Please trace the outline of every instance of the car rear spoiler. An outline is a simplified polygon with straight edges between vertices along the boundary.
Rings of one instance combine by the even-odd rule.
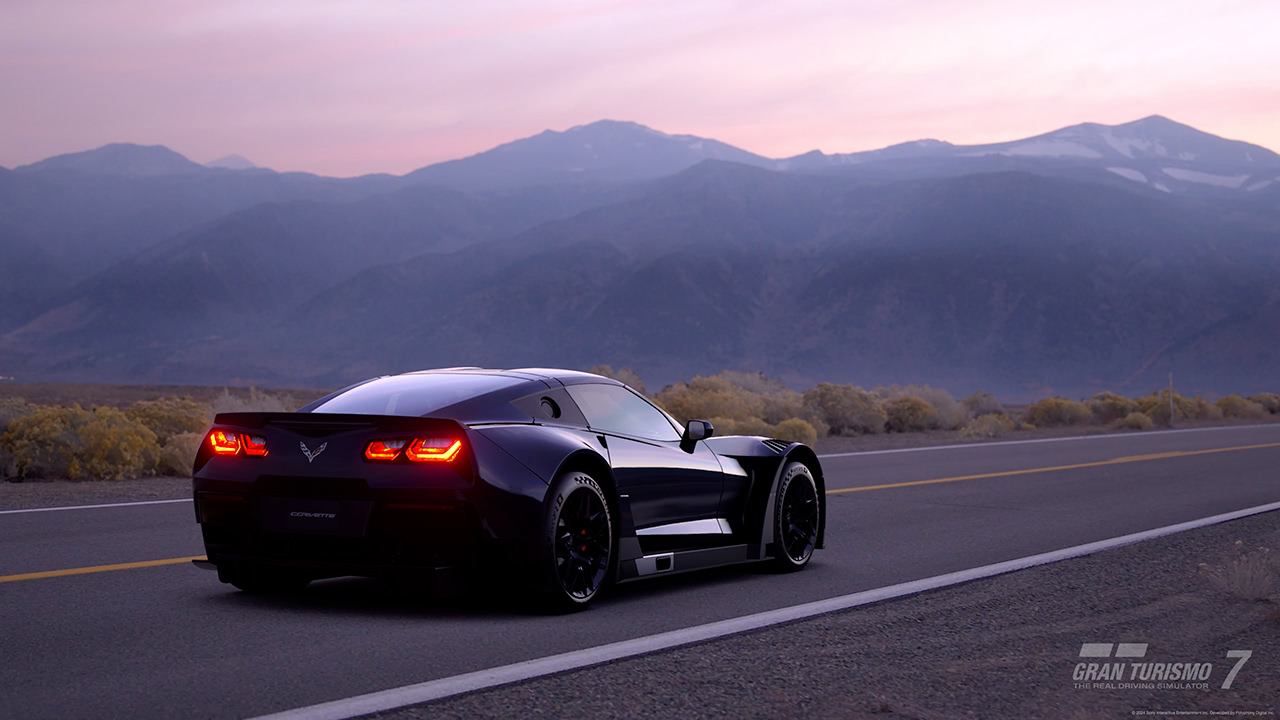
[[[296,430],[321,429],[333,431],[338,430],[376,429],[385,432],[446,431],[463,431],[463,426],[455,420],[442,418],[380,415],[284,412],[239,412],[217,414],[213,424],[250,429],[258,429],[270,425]]]

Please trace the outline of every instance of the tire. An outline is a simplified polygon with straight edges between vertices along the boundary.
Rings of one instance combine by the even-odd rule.
[[[535,561],[538,576],[535,580],[539,586],[539,609],[551,612],[570,612],[587,608],[611,577],[615,565],[616,545],[613,520],[608,499],[599,484],[590,476],[581,472],[570,472],[559,476],[549,491],[542,535]]]
[[[305,589],[312,578],[288,570],[233,564],[218,564],[218,574],[221,581],[232,585],[245,593],[257,595],[281,595],[298,593]]]
[[[816,483],[808,467],[798,462],[791,462],[784,469],[780,479],[773,513],[775,554],[773,567],[784,572],[797,571],[804,568],[811,558],[819,535],[822,516]]]

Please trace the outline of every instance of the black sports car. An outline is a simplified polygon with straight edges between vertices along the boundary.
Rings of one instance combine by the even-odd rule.
[[[623,383],[593,374],[564,370],[451,368],[380,377],[335,392],[291,413],[220,413],[195,459],[193,475],[196,513],[207,551],[206,567],[216,567],[219,579],[251,593],[298,590],[314,579],[348,575],[409,575],[445,566],[483,563],[521,573],[549,605],[567,608],[586,606],[606,583],[766,559],[785,571],[803,568],[823,542],[825,499],[822,471],[814,451],[802,444],[758,437],[713,437],[710,423],[693,419],[684,426]]]

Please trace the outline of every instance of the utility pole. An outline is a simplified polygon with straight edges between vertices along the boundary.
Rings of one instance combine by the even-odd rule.
[[[1175,417],[1174,410],[1173,379],[1173,373],[1169,372],[1169,391],[1170,425],[1171,429],[1174,425],[1174,421]]]

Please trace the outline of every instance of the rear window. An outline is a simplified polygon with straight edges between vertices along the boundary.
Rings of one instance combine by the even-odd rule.
[[[522,379],[496,375],[466,374],[424,374],[386,377],[358,386],[327,401],[312,409],[312,413],[332,413],[413,416],[423,416],[466,399],[528,381]]]

